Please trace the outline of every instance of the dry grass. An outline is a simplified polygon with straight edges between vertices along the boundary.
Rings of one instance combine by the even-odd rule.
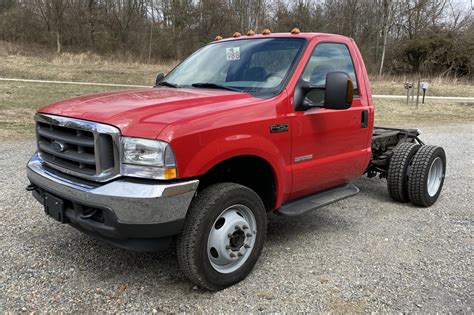
[[[84,86],[79,86],[54,84],[21,83],[17,82],[0,82],[0,138],[11,137],[19,137],[33,134],[34,130],[33,115],[38,108],[54,101],[81,95],[110,90],[115,89],[110,87]]]
[[[0,138],[32,136],[34,131],[33,116],[37,108],[57,100],[91,93],[117,89],[109,87],[62,85],[58,84],[40,84],[34,83],[0,82]],[[408,105],[402,100],[377,100],[376,105],[376,125],[390,127],[416,127],[435,123],[474,122],[474,104],[447,103],[438,101],[432,101],[420,106],[417,111],[413,104]]]
[[[0,42],[0,77],[7,77],[29,79],[59,80],[93,82],[145,85],[152,85],[157,73],[163,72],[168,73],[178,61],[166,62],[158,64],[144,64],[131,57],[105,57],[90,53],[81,53],[77,54],[65,53],[58,55],[45,52],[39,48],[35,56],[32,51],[26,52],[22,51],[14,44]],[[457,96],[474,97],[474,84],[469,81],[456,78],[447,78],[435,77],[426,80],[431,83],[427,95],[438,96]],[[404,82],[416,82],[415,77],[403,76],[372,76],[371,81],[373,94],[406,95],[406,91],[403,86]]]
[[[26,56],[24,52],[20,55],[15,46],[7,47],[0,41],[0,77],[97,82],[148,85],[152,85],[156,74],[160,72],[168,72],[175,63],[165,63],[158,65],[144,64],[132,61],[126,62],[113,60],[92,54],[72,54],[66,53],[59,56],[43,52],[39,52],[40,57]],[[37,108],[57,100],[85,94],[117,89],[110,87],[84,86],[11,82],[0,82],[0,137],[5,137],[31,135],[33,131],[33,114]],[[474,104],[466,105],[436,101],[430,101],[416,110],[414,105],[408,105],[402,100],[376,100],[376,124],[390,126],[408,126],[415,127],[421,124],[430,124],[438,122],[474,121]],[[433,80],[429,95],[470,96],[474,97],[474,86],[468,82],[437,78]],[[403,83],[406,79],[402,77],[386,77],[381,80],[372,80],[372,87],[375,94],[404,94]]]
[[[426,95],[435,96],[451,96],[470,97],[474,97],[474,85],[471,81],[455,78],[433,77],[435,78],[427,78],[422,80],[430,83],[430,85]],[[374,76],[370,78],[373,94],[392,95],[406,95],[407,91],[404,87],[404,82],[411,82],[417,84],[418,78],[407,76],[385,76],[381,78]],[[414,92],[416,98],[417,89]],[[420,96],[422,92],[420,89]]]
[[[166,73],[173,67],[174,63],[153,64],[153,65],[134,62],[123,62],[111,61],[97,55],[84,53],[82,54],[70,54],[66,53],[59,56],[53,55],[48,58],[13,55],[9,55],[0,57],[0,77],[4,77],[28,79],[76,81],[125,84],[146,85],[152,85],[157,74],[161,72]]]
[[[411,103],[407,105],[405,101],[401,100],[384,100],[375,100],[375,125],[389,127],[408,127],[415,128],[419,126],[427,125],[452,123],[461,122],[474,122],[474,103],[452,103],[440,101],[429,101],[424,104],[419,104],[418,110],[415,104]]]

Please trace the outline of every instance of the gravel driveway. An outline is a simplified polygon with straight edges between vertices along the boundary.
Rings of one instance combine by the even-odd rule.
[[[473,254],[473,148],[474,144],[472,123],[423,128],[422,139],[429,143],[443,146],[447,150],[448,168],[444,189],[437,204],[427,209],[392,202],[387,193],[385,180],[362,178],[355,183],[361,188],[361,194],[300,217],[286,218],[270,215],[268,240],[262,256],[252,274],[245,281],[215,294],[195,288],[180,272],[173,251],[161,253],[137,253],[114,248],[82,234],[69,226],[60,224],[45,216],[41,207],[24,189],[26,185],[25,164],[34,150],[33,140],[0,140],[0,251],[0,312],[10,311],[125,312],[241,311],[325,311],[348,312],[386,311],[407,312],[473,312],[473,273],[471,261]]]

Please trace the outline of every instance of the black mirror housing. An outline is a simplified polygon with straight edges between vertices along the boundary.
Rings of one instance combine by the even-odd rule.
[[[156,76],[155,85],[156,87],[160,82],[161,81],[162,81],[165,76],[164,73],[160,73]]]
[[[353,99],[354,91],[353,83],[348,74],[344,72],[336,71],[338,72],[329,72],[326,77],[325,93],[324,108],[333,109],[347,109],[351,107]]]

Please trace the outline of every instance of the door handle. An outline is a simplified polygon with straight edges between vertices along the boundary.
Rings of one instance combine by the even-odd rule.
[[[367,128],[368,126],[368,110],[362,110],[361,115],[361,128]]]

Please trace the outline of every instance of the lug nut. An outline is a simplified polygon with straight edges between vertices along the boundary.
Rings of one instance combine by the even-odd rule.
[[[246,233],[247,238],[248,237],[252,237],[252,234],[250,233]]]
[[[241,228],[237,225],[235,225],[235,230],[239,230]]]
[[[231,232],[230,234],[229,232],[227,236],[229,237],[227,238],[229,238],[233,237],[232,236]]]
[[[241,257],[244,255],[240,252],[238,252],[238,256]]]
[[[245,244],[244,247],[246,248],[250,248],[250,245],[249,244]]]
[[[230,249],[230,245],[226,245],[225,249],[226,247],[226,249]]]
[[[244,226],[242,227],[244,230],[250,228],[246,225],[242,225]]]
[[[230,257],[234,258],[235,257],[236,257],[234,253],[230,253]]]

